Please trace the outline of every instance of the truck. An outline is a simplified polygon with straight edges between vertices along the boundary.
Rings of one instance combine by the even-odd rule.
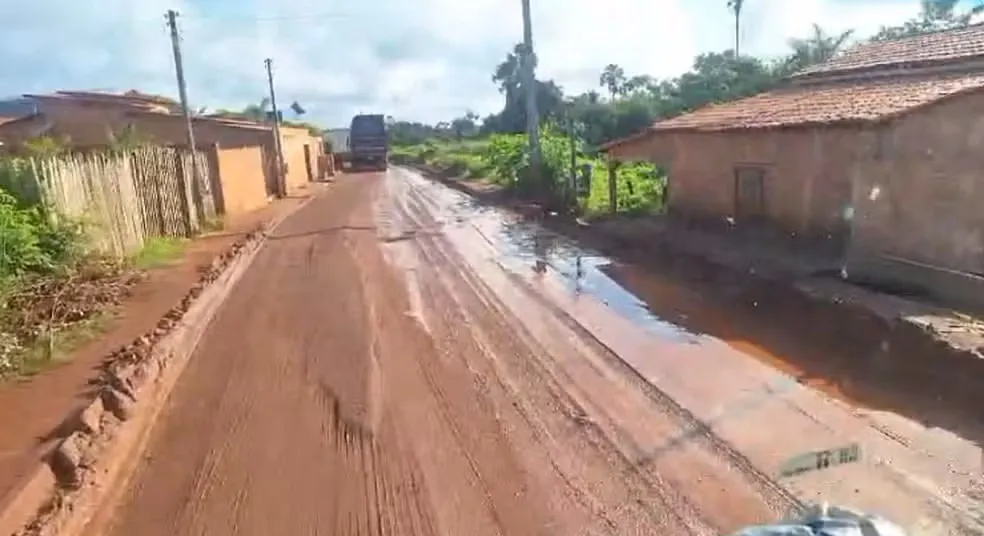
[[[388,150],[388,134],[386,130],[385,117],[381,114],[362,114],[354,116],[349,131],[349,147],[352,170],[365,169],[383,171],[387,170]]]

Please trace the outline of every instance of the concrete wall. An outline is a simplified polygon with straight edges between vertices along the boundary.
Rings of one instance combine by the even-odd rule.
[[[299,129],[283,128],[282,133],[284,157],[288,169],[286,177],[287,191],[291,194],[299,189],[305,187],[311,178],[308,171],[310,165],[312,175],[317,173],[317,157],[318,153],[317,140],[306,131]],[[305,152],[305,146],[309,146],[309,152],[314,161],[310,160]]]
[[[851,256],[855,258],[888,255],[944,269],[984,274],[984,134],[984,95],[968,95],[952,99],[901,118],[872,134],[867,157],[863,159],[854,177],[855,220],[852,235]]]
[[[714,133],[656,133],[612,152],[612,156],[629,160],[643,159],[666,166],[669,173],[669,211],[688,217],[722,220],[736,214],[735,166],[762,166],[766,171],[764,190],[764,208],[767,221],[787,231],[818,236],[846,233],[845,210],[851,201],[851,180],[853,165],[865,140],[864,133],[857,129],[846,128],[745,131]]]
[[[217,148],[217,154],[218,174],[225,213],[231,215],[245,213],[259,208],[267,204],[268,198],[264,168],[264,156],[261,148],[255,146],[238,148]]]

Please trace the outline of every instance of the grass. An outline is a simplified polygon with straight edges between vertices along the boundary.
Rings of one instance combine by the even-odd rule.
[[[183,253],[189,242],[187,239],[170,237],[158,237],[150,239],[138,253],[133,256],[131,260],[134,267],[144,270],[164,266],[170,264],[179,258]]]
[[[72,353],[106,333],[116,315],[108,311],[104,311],[89,318],[71,325],[63,331],[53,333],[50,337],[46,334],[40,337],[34,345],[27,347],[19,358],[19,372],[13,377],[21,379],[27,379],[60,363],[67,362]]]

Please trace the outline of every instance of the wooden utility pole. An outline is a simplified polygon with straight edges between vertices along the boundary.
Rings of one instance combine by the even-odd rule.
[[[279,195],[282,197],[286,196],[286,167],[283,152],[281,135],[280,130],[280,120],[279,113],[276,102],[272,70],[272,59],[268,58],[264,61],[268,79],[271,106],[273,115],[273,134],[274,138],[278,172],[278,183]]]
[[[541,165],[541,157],[538,126],[539,120],[537,107],[534,59],[535,57],[533,45],[530,0],[522,0],[524,54],[522,60],[523,85],[525,89],[527,120],[527,130],[529,145],[532,177],[537,194],[541,195],[545,193],[542,182]]]
[[[180,46],[180,38],[176,20],[178,13],[174,10],[168,10],[166,17],[172,44],[176,77],[179,91],[179,96],[186,125],[187,141],[191,154],[192,194],[195,200],[200,198],[201,177],[196,155],[196,145],[191,112],[189,107],[186,84],[184,74],[182,52]],[[198,203],[195,202],[197,213]],[[200,219],[202,214],[196,214]]]
[[[571,208],[577,204],[577,147],[574,118],[574,107],[573,103],[568,103],[567,112],[567,126],[570,148],[570,175],[566,191],[566,202],[570,205],[566,208]]]

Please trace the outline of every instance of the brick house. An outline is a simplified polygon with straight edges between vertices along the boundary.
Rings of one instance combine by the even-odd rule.
[[[690,218],[734,218],[737,222],[758,221],[799,234],[841,237],[850,273],[915,284],[945,297],[962,298],[973,288],[984,304],[984,152],[984,25],[973,26],[884,42],[862,44],[825,63],[794,75],[784,87],[737,101],[714,105],[656,123],[645,131],[605,146],[611,161],[646,160],[666,166],[669,179],[669,211]]]
[[[167,98],[131,91],[121,94],[75,91],[62,91],[45,95],[25,95],[38,108],[35,113],[0,124],[0,142],[13,147],[39,135],[49,135],[78,148],[104,147],[128,129],[141,140],[163,145],[179,146],[187,144],[186,124],[179,105]],[[268,194],[273,195],[279,191],[275,170],[275,154],[272,126],[248,121],[206,116],[193,118],[197,146],[203,147],[217,146],[224,150],[252,148],[262,153],[263,173]],[[282,126],[281,135],[287,172],[284,181],[288,194],[321,177],[318,161],[322,150],[321,140],[304,129]]]

